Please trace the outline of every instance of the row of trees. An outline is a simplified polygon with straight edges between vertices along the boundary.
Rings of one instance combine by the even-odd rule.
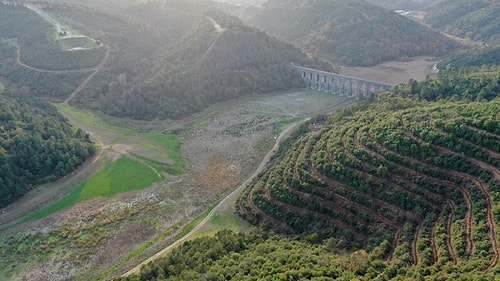
[[[66,119],[50,104],[32,98],[24,97],[0,96],[0,207],[6,206],[32,189],[35,185],[55,180],[71,172],[95,152],[95,148],[88,135],[79,129],[75,132]]]
[[[482,67],[452,67],[446,71],[442,71],[434,78],[419,83],[413,80],[409,81],[404,88],[398,86],[391,92],[394,97],[406,97],[423,99],[429,101],[436,101],[442,99],[477,101],[488,101],[497,98],[500,88],[500,67],[483,65]]]
[[[355,107],[344,111],[326,121],[321,131],[307,133],[298,138],[281,160],[269,171],[252,184],[239,201],[240,214],[254,223],[268,224],[285,233],[292,231],[306,237],[312,233],[319,235],[320,240],[330,237],[341,237],[355,243],[338,244],[339,248],[365,244],[370,252],[387,241],[393,245],[385,255],[395,260],[408,260],[397,254],[400,245],[410,244],[410,264],[430,265],[473,261],[476,267],[484,269],[494,266],[499,254],[495,249],[499,236],[495,234],[498,215],[498,176],[500,164],[498,138],[498,91],[489,90],[498,78],[498,71],[490,69],[482,71],[476,68],[445,71],[435,79],[419,83],[411,82],[406,88],[398,87],[378,97],[360,101]],[[428,102],[421,94],[425,87],[435,87],[440,102]],[[470,102],[471,95],[482,91],[486,94],[477,102]],[[405,225],[413,230],[413,234],[402,237],[401,230]],[[446,89],[443,93],[436,89]],[[427,99],[436,101],[437,97]]]
[[[330,241],[325,241],[326,246],[310,244],[309,242],[293,240],[280,237],[252,233],[246,234],[236,234],[230,231],[220,231],[212,237],[204,237],[186,242],[167,256],[150,263],[141,268],[140,273],[127,277],[117,278],[116,281],[149,281],[180,280],[312,280],[320,281],[335,280],[396,280],[425,280],[431,278],[438,280],[494,280],[495,272],[482,272],[475,269],[461,273],[454,266],[445,265],[440,272],[426,267],[408,267],[399,260],[395,262],[388,262],[380,260],[363,250],[359,250],[348,254],[337,255],[330,252],[328,248]],[[398,251],[407,255],[412,243],[401,243],[398,247]],[[409,238],[414,230],[410,227],[404,227],[401,231],[401,236]],[[385,244],[376,250],[382,251],[389,245]]]

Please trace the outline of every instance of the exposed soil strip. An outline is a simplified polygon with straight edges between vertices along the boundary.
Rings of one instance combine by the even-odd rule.
[[[468,191],[462,186],[449,181],[439,179],[435,178],[430,175],[424,175],[430,178],[442,183],[451,189],[456,188],[460,189],[464,199],[467,209],[465,217],[466,227],[466,248],[465,252],[469,255],[472,255],[475,247],[472,238],[472,202],[471,197]],[[423,166],[427,168],[431,168],[428,164],[408,156],[404,156],[406,160]],[[395,154],[395,152],[388,149],[380,144],[374,137],[370,135],[370,137],[380,151],[390,151]],[[413,171],[412,173],[421,174],[417,172],[409,169],[407,169],[408,172]],[[395,163],[396,165],[400,166],[399,164]],[[451,234],[451,230],[449,233]]]
[[[86,87],[88,83],[102,68],[106,62],[108,58],[109,54],[109,47],[105,45],[103,45],[106,50],[106,52],[105,56],[90,75],[76,88],[64,102],[64,103],[68,103]]]
[[[354,207],[354,209],[361,210],[371,217],[386,224],[396,228],[400,228],[401,224],[395,222],[391,219],[386,218],[373,210],[363,205],[348,199],[336,193],[333,193],[333,199],[337,201],[338,206],[347,205]],[[307,183],[309,187],[314,190],[319,190],[321,194],[327,194],[332,192],[332,190],[329,190],[323,187],[320,187],[310,183]],[[300,192],[304,197],[311,196],[324,203],[332,207],[333,207],[333,203],[324,199],[312,194]],[[306,153],[307,154],[304,158],[306,161],[305,165],[307,166],[309,170],[313,170],[313,164],[311,160],[311,155]],[[297,159],[294,166],[294,172],[299,181],[303,182],[298,167],[299,162]],[[298,156],[299,157],[302,152],[306,151],[308,145],[314,145],[310,142],[305,143]],[[295,190],[287,181],[286,183],[289,189]]]
[[[495,231],[496,225],[493,219],[491,198],[489,193],[487,189],[482,182],[479,181],[475,178],[467,174],[447,169],[446,170],[456,176],[470,181],[474,183],[480,190],[485,200],[487,207],[487,224],[489,228],[488,236],[489,236],[494,253],[488,269],[490,269],[497,265],[499,260],[500,252],[498,248],[498,243],[496,237]],[[465,155],[464,157],[469,161],[474,164],[482,168],[491,172],[495,178],[499,181],[500,173],[496,168],[489,165],[485,163],[472,158],[472,157]],[[460,155],[458,153],[437,145],[433,145],[434,148],[441,153],[444,153],[452,155]],[[419,138],[412,135],[413,138]]]
[[[419,189],[423,194],[427,200],[427,201],[431,203],[442,202],[444,197],[443,195],[435,193],[423,187]],[[390,162],[384,157],[374,152],[364,145],[359,139],[358,131],[354,136],[354,140],[358,147],[375,157],[382,162]],[[419,176],[425,176],[421,174],[398,164],[394,163],[396,167],[400,169],[405,173],[402,174],[413,174]],[[418,187],[412,182],[401,176],[397,174],[394,174],[393,177],[416,188]]]
[[[414,233],[414,236],[411,247],[411,253],[413,261],[413,265],[417,266],[419,262],[419,258],[417,248],[417,243],[420,233],[420,231],[422,227],[422,223],[420,223]]]
[[[268,199],[274,204],[298,214],[308,214],[312,216],[317,215],[323,219],[330,222],[335,225],[337,225],[342,229],[344,229],[352,233],[358,241],[366,241],[367,236],[357,231],[352,226],[345,223],[341,220],[331,217],[327,215],[313,212],[309,210],[292,205],[279,201],[272,197],[267,187],[265,187],[265,194]]]
[[[395,233],[394,235],[392,244],[390,253],[389,254],[387,261],[391,261],[393,258],[394,252],[398,244],[398,240],[402,227],[400,227]]]
[[[452,209],[448,217],[446,228],[447,228],[446,232],[447,232],[446,242],[448,250],[449,253],[451,258],[452,258],[453,264],[457,265],[457,256],[454,250],[451,239],[452,235],[452,230],[453,216],[453,210],[455,209],[455,205],[452,200],[448,200],[448,204],[450,205]]]
[[[436,239],[435,234],[437,225],[439,221],[440,216],[437,216],[436,220],[433,225],[433,226],[430,231],[430,241],[433,259],[435,264],[438,260],[439,256],[436,243]]]
[[[314,165],[314,163],[310,163],[312,164],[311,168],[314,173],[330,186],[336,189],[342,189],[350,192],[354,192],[357,194],[362,196],[370,202],[374,202],[383,208],[387,209],[396,214],[402,215],[416,221],[418,219],[416,215],[412,212],[395,205],[393,205],[370,194],[358,191],[358,190],[349,186],[334,180],[320,173]],[[324,151],[328,151],[326,142],[321,148]],[[332,156],[327,154],[327,158]],[[329,158],[330,162],[334,159]]]

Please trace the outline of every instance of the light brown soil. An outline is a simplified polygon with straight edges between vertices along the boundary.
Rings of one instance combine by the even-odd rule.
[[[426,76],[432,74],[432,68],[436,61],[435,59],[428,57],[420,57],[415,59],[406,61],[393,61],[387,62],[371,67],[342,67],[340,72],[341,74],[370,80],[396,85],[402,83],[406,83],[411,79],[419,81],[425,80]]]

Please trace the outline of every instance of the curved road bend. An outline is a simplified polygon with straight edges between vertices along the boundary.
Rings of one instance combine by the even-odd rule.
[[[288,125],[277,138],[273,147],[265,156],[253,174],[232,192],[225,197],[199,222],[191,231],[162,250],[147,259],[135,267],[123,274],[122,278],[133,274],[139,271],[142,266],[159,258],[189,239],[199,231],[209,220],[214,214],[217,211],[230,200],[235,200],[251,181],[261,173],[272,157],[277,149],[278,149],[282,139],[290,133],[292,129],[294,129],[304,122],[308,121],[311,118],[308,118]]]
[[[33,191],[37,193],[32,195],[27,194],[14,203],[8,206],[0,211],[0,228],[14,224],[21,218],[40,209],[45,206],[58,195],[62,191],[75,184],[82,181],[90,176],[95,171],[95,164],[102,156],[105,146],[100,137],[84,126],[79,125],[80,128],[84,128],[91,136],[93,140],[99,144],[101,148],[74,172],[50,185],[50,188],[44,188],[41,190]],[[106,55],[96,67],[91,69],[56,71],[46,70],[34,68],[21,62],[19,57],[20,51],[20,47],[18,46],[17,55],[17,63],[22,66],[35,71],[42,72],[59,73],[83,71],[93,71],[71,94],[64,103],[66,103],[75,97],[101,69],[104,65],[109,55],[109,46],[102,44],[106,49]],[[62,114],[74,123],[77,123],[70,115]]]

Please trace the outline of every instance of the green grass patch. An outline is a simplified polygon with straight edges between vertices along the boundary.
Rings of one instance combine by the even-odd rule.
[[[295,118],[283,120],[275,124],[274,130],[274,134],[277,135],[279,135],[282,131],[285,126],[296,122],[303,119],[303,118],[298,117],[296,118]]]
[[[222,213],[216,212],[210,219],[201,229],[197,234],[196,237],[207,236],[213,235],[218,232],[225,229],[231,230],[235,232],[239,232],[246,231],[253,228],[254,226],[239,217],[235,214],[229,215]]]
[[[163,147],[164,151],[168,157],[173,163],[172,165],[166,165],[165,171],[170,174],[180,174],[184,173],[185,166],[186,164],[185,160],[182,155],[181,150],[181,143],[176,134],[165,134],[151,133],[147,135],[147,139],[161,145]]]
[[[186,163],[181,152],[181,143],[176,134],[155,132],[148,130],[131,128],[124,125],[128,123],[125,119],[106,116],[100,113],[82,110],[62,104],[55,104],[59,111],[72,120],[76,127],[80,127],[84,126],[89,128],[98,135],[102,137],[104,142],[108,144],[114,144],[116,143],[129,145],[133,147],[130,151],[134,156],[146,162],[159,171],[164,171],[170,174],[178,175],[183,173],[185,168]]]
[[[186,235],[198,225],[210,212],[215,206],[210,206],[207,211],[203,213],[195,219],[185,226],[175,239],[177,240],[178,239],[185,236]]]
[[[95,40],[85,36],[81,36],[79,37],[72,37],[62,38],[58,40],[56,40],[56,43],[58,47],[65,51],[83,49],[87,49],[96,48],[98,45],[96,41]]]
[[[92,176],[86,181],[78,186],[70,193],[53,205],[42,210],[24,219],[23,222],[42,218],[76,204],[88,200],[99,197],[109,197],[124,192],[143,189],[149,187],[150,185],[163,179],[163,177],[159,177],[154,171],[142,163],[126,157],[122,157],[115,162],[106,161],[103,168]]]
[[[139,133],[139,130],[129,128],[122,126],[117,126],[109,123],[112,118],[104,116],[100,113],[89,111],[81,110],[77,108],[67,105],[60,103],[56,103],[58,104],[54,104],[58,110],[62,113],[67,116],[73,117],[78,123],[82,123],[86,126],[92,128],[92,130],[101,133],[109,134],[130,135]]]
[[[131,146],[130,154],[134,155],[133,159],[126,157],[122,157],[115,162],[104,160],[97,172],[53,205],[46,208],[26,218],[23,222],[42,218],[81,202],[98,197],[109,197],[120,193],[147,188],[153,183],[163,180],[163,172],[175,175],[183,174],[186,163],[181,153],[181,143],[175,134],[163,134],[145,130],[131,128],[114,124],[121,124],[118,119],[108,118],[102,114],[78,109],[64,104],[55,104],[59,111],[69,118],[76,127],[86,127],[101,137],[106,144],[125,144]],[[159,175],[152,168],[158,171]]]

